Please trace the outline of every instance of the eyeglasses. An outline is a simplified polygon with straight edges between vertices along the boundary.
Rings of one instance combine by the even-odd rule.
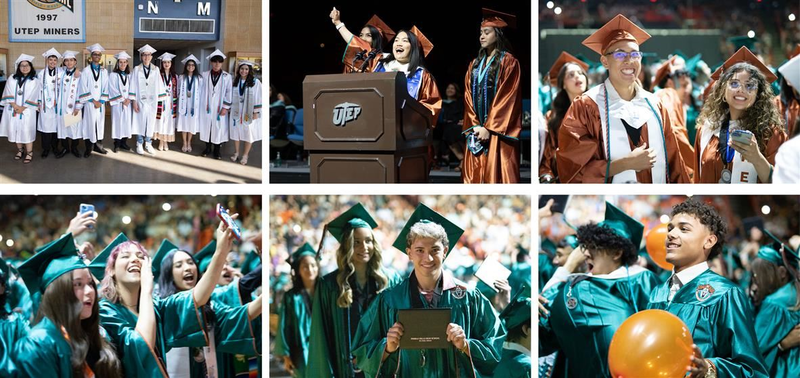
[[[637,61],[641,60],[643,55],[642,52],[638,51],[625,52],[623,51],[617,51],[613,52],[604,54],[605,56],[612,55],[616,60],[621,62],[625,61],[629,56],[631,60]]]
[[[758,83],[754,81],[748,81],[744,86],[745,90],[752,93],[758,89]],[[728,82],[728,87],[733,90],[735,90],[739,89],[742,85],[740,81],[736,80],[732,80]]]

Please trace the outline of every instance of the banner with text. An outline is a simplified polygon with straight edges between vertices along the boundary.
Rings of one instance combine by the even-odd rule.
[[[9,0],[9,42],[79,42],[83,43],[86,41],[85,0]]]

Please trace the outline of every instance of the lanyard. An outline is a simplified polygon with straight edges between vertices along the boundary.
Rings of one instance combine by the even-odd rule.
[[[719,138],[721,144],[719,148],[722,156],[723,162],[726,166],[733,160],[735,154],[735,150],[728,144],[730,132],[729,131],[729,121],[725,121],[723,125],[720,129],[720,133]],[[722,136],[724,132],[724,140]],[[724,149],[724,153],[722,153],[723,147]]]
[[[492,63],[496,56],[494,54],[485,66],[484,65],[484,64],[486,57],[482,58],[482,59],[479,65],[478,72],[478,83],[483,82],[490,67]],[[480,68],[483,67],[483,69]]]

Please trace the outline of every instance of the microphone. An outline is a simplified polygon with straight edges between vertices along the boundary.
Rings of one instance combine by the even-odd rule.
[[[374,49],[369,52],[367,57],[362,64],[359,71],[363,72],[369,62],[375,58],[379,52],[377,49]]]
[[[352,65],[354,69],[353,73],[361,71],[356,67],[356,62],[360,60],[364,60],[365,59],[365,55],[367,52],[366,50],[362,50],[356,54],[352,61]]]

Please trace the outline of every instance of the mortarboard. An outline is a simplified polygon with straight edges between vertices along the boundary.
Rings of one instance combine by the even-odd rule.
[[[50,48],[50,49],[43,53],[42,56],[45,58],[47,58],[51,56],[55,56],[60,59],[61,59],[62,55],[54,48]]]
[[[579,242],[576,235],[568,235],[564,237],[563,241],[565,241],[568,245],[574,249],[578,247],[580,243]]]
[[[364,228],[373,229],[377,227],[377,223],[370,215],[366,209],[361,203],[358,203],[340,215],[332,221],[327,224],[327,229],[331,234],[339,243],[343,243],[343,233],[346,226],[348,226],[352,229],[359,228]]]
[[[170,62],[177,56],[168,52],[164,52],[160,57],[159,55],[158,60],[165,61],[170,61]]]
[[[415,26],[412,26],[410,32],[414,34],[417,38],[421,46],[424,53],[424,57],[427,57],[433,48],[434,46],[430,40]]]
[[[301,247],[294,251],[286,261],[292,266],[300,260],[303,256],[307,255],[316,257],[317,251],[310,244],[306,242]]]
[[[157,50],[152,47],[148,44],[145,45],[138,49],[138,52],[143,53],[148,53],[152,54],[156,52]]]
[[[526,282],[523,283],[506,308],[501,312],[499,316],[504,322],[506,329],[513,329],[527,322],[530,322],[531,316],[531,286]]]
[[[382,36],[386,41],[390,41],[394,38],[396,34],[381,18],[374,14],[367,23],[367,25],[370,25],[378,29]]]
[[[116,54],[115,55],[115,59],[120,60],[130,60],[131,57],[127,52],[123,51]]]
[[[794,88],[800,90],[800,55],[797,55],[784,64],[777,69],[782,75],[784,79]]]
[[[486,8],[482,8],[483,18],[481,24],[481,28],[486,27],[492,27],[503,28],[508,27],[514,29],[516,28],[516,16],[509,14]]]
[[[66,50],[63,55],[63,58],[64,60],[69,59],[76,59],[77,61],[77,55],[80,54],[76,51],[68,50]]]
[[[620,13],[602,27],[596,31],[582,42],[583,45],[596,52],[603,56],[609,46],[619,41],[632,41],[639,45],[643,43],[651,37],[648,33],[638,26],[622,15]]]
[[[548,238],[544,238],[541,242],[541,249],[545,251],[549,254],[551,255],[556,253],[557,247],[555,243],[550,239]]]
[[[719,80],[723,71],[728,69],[735,64],[744,62],[755,66],[766,78],[768,83],[771,83],[777,80],[777,76],[760,60],[746,47],[742,47],[722,64],[722,71],[718,70],[712,74],[712,79]]]
[[[34,57],[30,55],[25,54],[21,54],[16,60],[15,63],[15,67],[17,67],[22,61],[26,61],[32,64],[34,60]]]
[[[99,280],[103,280],[105,272],[106,263],[111,253],[116,247],[125,242],[130,241],[124,233],[121,233],[93,259],[89,265],[89,269],[92,274]]]
[[[207,60],[210,60],[216,56],[218,56],[222,58],[223,60],[227,58],[219,49],[215,49],[208,57],[207,55]]]
[[[745,47],[752,51],[757,50],[755,45],[759,40],[756,38],[751,38],[747,36],[738,36],[734,37],[728,38],[728,42],[734,45],[734,50],[738,50]]]
[[[674,63],[678,55],[673,55],[670,59],[666,60],[659,68],[656,72],[653,81],[653,86],[658,86],[661,81],[672,74],[674,70]]]
[[[464,230],[433,210],[423,204],[419,204],[408,220],[393,244],[393,246],[404,253],[406,253],[407,243],[407,237],[412,227],[418,223],[433,223],[438,224],[443,227],[447,235],[449,244],[447,252],[445,256],[450,253],[458,241]]]
[[[104,52],[105,50],[101,45],[96,43],[86,48],[90,53],[99,52]]]
[[[250,251],[245,258],[240,269],[242,274],[245,275],[256,269],[261,263],[261,259],[259,255],[254,251]],[[316,254],[316,251],[313,252]]]
[[[636,249],[640,248],[644,230],[644,225],[628,215],[617,207],[606,201],[605,219],[598,225],[608,227],[615,231],[617,234],[631,241]]]
[[[553,87],[557,85],[558,76],[562,67],[568,63],[573,63],[579,65],[583,71],[588,73],[589,65],[576,57],[564,51],[562,51],[558,58],[549,71],[548,75],[550,79],[550,83]]]
[[[154,278],[154,281],[158,282],[159,276],[160,276],[161,264],[166,255],[173,251],[180,250],[176,245],[165,238],[162,241],[157,251],[153,256],[151,266]]]
[[[197,262],[199,271],[204,274],[207,269],[216,250],[216,240],[213,240],[205,246],[199,251],[194,254],[193,258]]]
[[[185,64],[190,60],[194,61],[196,66],[198,63],[199,65],[199,59],[197,58],[192,54],[191,54],[185,58],[180,62],[184,64]]]
[[[84,262],[83,258],[78,255],[78,251],[75,245],[72,233],[68,233],[55,241],[48,244],[39,252],[24,262],[19,268],[20,275],[31,293],[39,292],[43,293],[49,284],[62,275],[77,269],[89,268]]]

